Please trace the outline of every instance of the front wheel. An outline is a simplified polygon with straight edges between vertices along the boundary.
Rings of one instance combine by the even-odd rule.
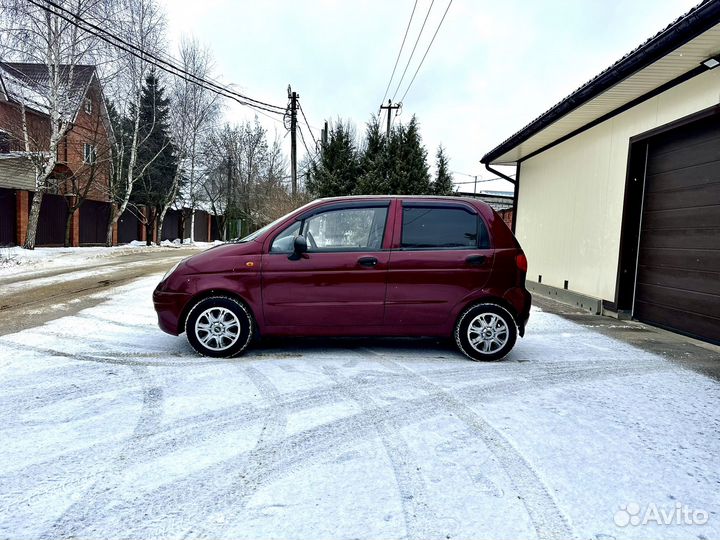
[[[513,347],[517,338],[517,326],[511,314],[504,308],[496,304],[478,304],[464,311],[458,319],[455,328],[455,340],[458,347],[465,355],[474,360],[491,361],[500,359],[507,355]]]
[[[241,354],[249,344],[253,328],[253,320],[245,305],[230,297],[219,296],[206,298],[198,302],[189,312],[186,323],[186,332],[188,341],[197,352],[205,356],[220,358],[228,358]]]

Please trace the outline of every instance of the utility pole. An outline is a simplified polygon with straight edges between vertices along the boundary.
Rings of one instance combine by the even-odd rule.
[[[329,122],[325,121],[323,130],[321,132],[321,146],[324,147],[327,145],[328,137],[328,123]]]
[[[396,103],[394,106],[389,98],[388,100],[388,105],[380,105],[380,112],[385,109],[388,110],[387,118],[387,122],[386,135],[389,139],[390,134],[391,124],[391,120],[392,110],[396,110],[401,108],[401,104]]]
[[[290,99],[291,141],[291,191],[293,198],[297,193],[297,150],[296,146],[297,116],[297,102],[299,95],[295,92],[291,91],[291,86],[288,84],[288,98]]]
[[[227,216],[228,212],[233,216],[235,215],[234,202],[234,189],[232,183],[232,156],[228,154],[227,182],[228,196],[228,203],[225,211],[224,236],[223,240],[228,240],[230,224]],[[239,231],[238,237],[242,236]]]
[[[477,192],[477,175],[474,175],[474,194],[478,193]]]

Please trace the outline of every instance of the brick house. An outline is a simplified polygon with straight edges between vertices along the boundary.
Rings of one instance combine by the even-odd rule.
[[[49,179],[46,194],[43,198],[36,245],[62,245],[70,209],[82,199],[81,207],[71,215],[71,245],[104,243],[110,208],[108,187],[111,168],[111,149],[113,133],[100,83],[94,66],[80,65],[74,68],[71,81],[67,84],[67,101],[72,119],[71,128],[58,146],[57,164]],[[26,234],[30,203],[35,186],[35,169],[27,156],[22,127],[21,100],[25,105],[31,153],[48,152],[50,132],[49,116],[39,91],[48,83],[49,69],[43,64],[0,62],[0,217],[0,244],[23,244]],[[69,68],[62,74],[70,80]]]

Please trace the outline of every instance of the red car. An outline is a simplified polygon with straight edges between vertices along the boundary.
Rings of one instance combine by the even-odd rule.
[[[240,240],[228,242],[183,260],[166,274],[152,295],[161,330],[174,335],[184,332],[197,353],[213,357],[232,357],[244,351],[253,336],[418,336],[452,337],[461,351],[473,360],[495,360],[503,357],[513,348],[518,334],[523,335],[532,299],[525,287],[527,260],[514,236],[494,209],[479,200],[455,197],[369,196],[322,199],[312,202]]]

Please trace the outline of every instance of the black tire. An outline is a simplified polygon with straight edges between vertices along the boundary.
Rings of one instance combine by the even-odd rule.
[[[456,344],[460,351],[473,360],[484,361],[494,361],[505,357],[513,347],[517,339],[517,324],[508,310],[497,304],[486,303],[475,305],[467,309],[461,314],[456,323],[454,335]],[[473,340],[480,339],[474,346],[470,339],[473,335],[477,336]],[[469,332],[471,324],[474,328]]]
[[[240,302],[232,298],[224,296],[216,296],[202,299],[192,307],[188,315],[185,326],[187,338],[192,347],[201,355],[216,358],[230,358],[241,354],[248,346],[252,338],[254,325],[252,316],[247,308]]]

